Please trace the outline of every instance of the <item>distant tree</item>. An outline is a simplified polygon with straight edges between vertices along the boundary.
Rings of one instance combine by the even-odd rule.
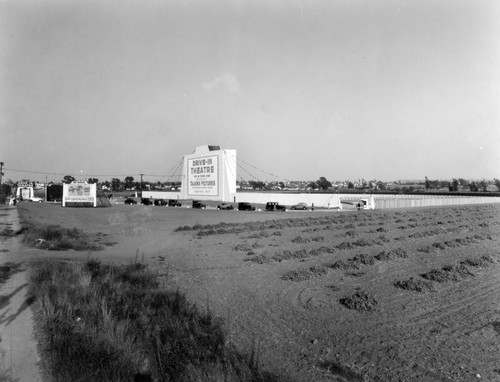
[[[385,183],[381,181],[377,181],[376,184],[378,190],[385,190],[386,188],[386,187]]]
[[[12,186],[9,184],[5,183],[0,185],[0,203],[3,204],[5,203],[8,196],[11,195],[12,190]]]
[[[499,192],[500,190],[500,180],[496,178],[494,178],[494,184],[497,186],[498,190]]]
[[[135,184],[134,183],[134,178],[130,176],[127,176],[124,181],[124,186],[127,190],[128,189],[134,188]]]
[[[466,180],[462,178],[459,178],[458,181],[459,185],[463,187],[464,187],[464,188],[469,186],[469,182]]]
[[[479,184],[478,186],[481,190],[483,192],[487,192],[487,189],[488,185],[486,181],[484,180],[482,180]]]
[[[115,191],[119,191],[122,190],[123,186],[123,185],[120,179],[116,178],[113,178],[111,181],[111,190]]]
[[[74,177],[70,175],[65,175],[62,181],[62,182],[66,184],[69,184],[75,180],[75,178]]]
[[[425,178],[425,189],[428,190],[429,190],[431,186],[430,181],[426,175]]]
[[[98,183],[98,179],[96,178],[88,178],[87,182],[90,184],[96,184]]]
[[[458,187],[459,183],[457,179],[453,178],[452,182],[448,184],[449,190],[450,191],[454,192],[458,191]]]
[[[310,182],[307,187],[312,189],[315,190],[319,187],[318,186],[317,182]]]
[[[320,177],[316,182],[319,189],[325,190],[329,189],[332,185],[332,183],[328,181],[325,177]]]
[[[353,189],[354,188],[354,184],[353,183],[349,181],[347,185],[348,187],[348,189]]]
[[[280,189],[282,190],[286,187],[285,186],[284,182],[280,181],[279,184]]]
[[[470,191],[476,192],[478,191],[478,187],[476,183],[473,180],[470,184],[469,182]]]
[[[266,189],[266,184],[262,181],[257,181],[251,180],[250,182],[249,180],[249,184],[252,188],[253,189],[260,189],[258,190]]]

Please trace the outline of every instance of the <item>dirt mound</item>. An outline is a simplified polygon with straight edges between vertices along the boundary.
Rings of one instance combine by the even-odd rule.
[[[262,254],[249,258],[243,260],[245,261],[254,262],[260,264],[267,264],[272,262],[272,259]]]
[[[285,273],[281,278],[282,279],[288,281],[298,282],[307,280],[316,277],[326,274],[328,271],[326,267],[319,265],[313,267],[297,270],[293,270]]]
[[[494,263],[494,261],[491,257],[491,256],[486,255],[479,258],[470,258],[463,261],[460,264],[473,267],[487,267]]]
[[[351,269],[359,269],[361,265],[374,265],[375,261],[374,257],[365,254],[361,254],[345,260],[339,260],[327,266],[334,269],[344,269],[342,270]]]
[[[424,274],[419,275],[428,280],[435,281],[439,283],[445,283],[451,281],[455,282],[470,277],[474,276],[464,264],[457,265],[451,265],[442,267],[441,269],[433,270]]]
[[[409,256],[408,255],[404,249],[400,248],[396,248],[387,252],[385,251],[380,252],[379,254],[375,255],[375,259],[381,261],[387,261],[396,259],[401,258],[406,258]]]
[[[278,262],[280,262],[286,260],[295,259],[299,259],[299,260],[308,258],[311,255],[304,249],[296,251],[292,251],[286,250],[272,256],[272,260]]]
[[[333,249],[326,247],[321,247],[319,248],[310,250],[309,253],[310,256],[318,256],[326,253],[330,254],[335,252],[334,249]]]
[[[242,243],[238,244],[233,248],[235,251],[248,252],[253,250],[254,249],[263,248],[264,246],[263,244],[256,242],[250,245],[249,243]]]
[[[427,280],[419,279],[415,279],[412,277],[407,280],[401,280],[394,283],[394,286],[401,289],[413,291],[420,293],[425,293],[430,292],[435,290],[434,285],[431,281]]]
[[[377,309],[378,303],[374,297],[370,295],[363,291],[357,291],[350,296],[342,298],[339,300],[341,304],[345,306],[349,309],[360,311],[371,311]]]
[[[310,239],[301,237],[302,236],[297,236],[291,241],[294,243],[306,243],[310,242]]]

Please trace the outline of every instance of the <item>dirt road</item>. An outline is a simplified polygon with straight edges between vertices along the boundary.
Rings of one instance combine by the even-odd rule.
[[[0,209],[0,356],[2,372],[10,376],[14,380],[36,382],[42,380],[37,365],[38,355],[33,337],[33,327],[32,312],[30,308],[30,301],[26,295],[27,290],[26,275],[26,263],[33,255],[35,251],[27,249],[20,243],[21,238],[12,235],[20,229],[17,210],[13,207],[3,206]]]

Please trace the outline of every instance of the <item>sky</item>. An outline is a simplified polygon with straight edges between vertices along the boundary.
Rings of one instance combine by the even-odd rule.
[[[45,0],[0,0],[0,161],[5,162],[4,179],[60,180],[65,173],[84,179],[95,177],[101,180],[146,174],[145,180],[169,180],[182,157],[202,145],[218,145],[226,149],[236,149],[242,168],[237,178],[249,180],[271,174],[278,180],[315,180],[322,176],[330,180],[377,179],[387,181],[401,179],[500,178],[500,5],[499,1],[427,0],[265,0],[165,0],[91,0],[87,1]]]

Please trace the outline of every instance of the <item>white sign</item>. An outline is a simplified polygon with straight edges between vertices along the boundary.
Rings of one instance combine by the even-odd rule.
[[[218,156],[211,156],[209,157],[205,157],[188,160],[188,195],[199,196],[205,195],[208,196],[219,196],[218,173]]]
[[[63,207],[68,203],[91,203],[96,206],[96,184],[88,184],[85,182],[73,182],[70,184],[63,184]]]

